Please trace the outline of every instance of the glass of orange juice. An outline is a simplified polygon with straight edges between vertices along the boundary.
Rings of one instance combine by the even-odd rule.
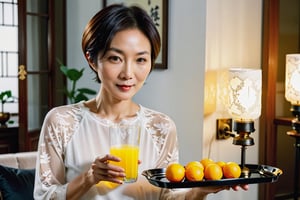
[[[110,127],[110,154],[118,157],[122,160],[119,162],[110,162],[113,164],[124,168],[126,177],[122,180],[126,183],[131,183],[136,181],[138,176],[138,162],[139,152],[140,130],[140,126],[137,124],[120,124],[118,125],[114,125]]]

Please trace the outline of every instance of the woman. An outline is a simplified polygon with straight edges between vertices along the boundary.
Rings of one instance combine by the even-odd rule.
[[[218,187],[198,188],[177,191],[156,187],[150,184],[141,174],[135,183],[123,184],[120,178],[124,177],[124,170],[111,164],[110,161],[120,161],[118,157],[109,154],[109,126],[118,123],[130,123],[137,120],[142,123],[143,134],[141,136],[139,170],[139,175],[145,169],[166,167],[171,162],[178,162],[178,154],[176,128],[174,123],[167,115],[144,107],[132,101],[133,96],[139,91],[154,66],[154,62],[160,50],[160,37],[150,17],[141,9],[137,7],[127,7],[119,5],[115,5],[104,8],[96,14],[87,25],[82,38],[82,49],[89,65],[96,74],[96,78],[101,85],[97,96],[89,101],[54,108],[46,116],[41,132],[39,144],[34,195],[35,199],[144,199],[201,199],[210,193],[229,188]]]

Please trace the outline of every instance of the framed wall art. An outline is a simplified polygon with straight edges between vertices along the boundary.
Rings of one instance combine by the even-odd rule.
[[[168,5],[168,0],[103,0],[103,7],[105,7],[112,4],[123,4],[127,6],[134,5],[136,5],[146,10],[153,20],[160,34],[162,43],[160,54],[158,56],[156,60],[155,67],[155,69],[167,69],[168,67],[168,62],[167,64],[168,58]]]

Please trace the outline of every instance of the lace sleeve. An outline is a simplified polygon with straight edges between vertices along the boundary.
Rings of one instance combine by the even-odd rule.
[[[179,152],[177,136],[176,126],[174,122],[170,119],[169,118],[168,134],[165,136],[163,145],[162,146],[161,156],[159,160],[159,166],[161,167],[165,167],[170,163],[175,162],[179,162]],[[185,196],[186,192],[190,189],[162,189],[160,197],[161,200],[185,200]]]
[[[171,162],[178,162],[178,148],[177,133],[176,126],[173,120],[168,116],[163,113],[159,112],[149,109],[143,107],[143,115],[141,115],[141,119],[144,123],[144,126],[148,134],[150,134],[155,145],[155,150],[158,154],[155,163],[155,167],[160,168],[165,167]]]
[[[74,107],[70,106],[63,106],[54,109],[49,112],[46,117],[44,121],[40,135],[37,160],[36,171],[35,185],[34,194],[35,199],[66,199],[66,192],[67,184],[65,178],[64,151],[66,145],[70,139],[78,125],[79,120],[78,113],[79,110]]]
[[[174,123],[171,119],[166,120],[168,121],[160,121],[160,123],[154,123],[153,126],[155,130],[156,128],[156,133],[160,133],[158,138],[156,138],[157,143],[157,147],[159,147],[159,153],[160,155],[157,161],[157,167],[166,167],[169,163],[174,162],[178,162],[179,159],[178,148],[177,134],[176,127]]]
[[[156,145],[155,145],[159,154],[159,155],[156,161],[156,167],[159,168],[167,167],[169,163],[175,162],[179,162],[179,151],[178,144],[177,131],[176,126],[173,120],[168,116],[162,113],[148,109],[145,109],[145,114],[146,128],[151,135]],[[190,189],[167,189],[163,188],[165,189],[161,189],[160,200],[184,200],[186,192]]]

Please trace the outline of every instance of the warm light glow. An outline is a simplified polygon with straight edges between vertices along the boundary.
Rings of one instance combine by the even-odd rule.
[[[217,82],[217,72],[215,71],[206,71],[205,75],[205,79],[204,96],[204,114],[205,116],[215,112],[216,108],[216,100]]]
[[[290,101],[292,105],[300,105],[300,54],[287,54],[286,57],[286,71],[285,90],[285,98],[289,101]]]
[[[261,101],[262,75],[260,69],[236,68],[231,68],[229,71],[228,100],[229,100],[228,105],[228,110],[230,115],[235,119],[247,121],[256,119],[260,116],[261,110]]]

